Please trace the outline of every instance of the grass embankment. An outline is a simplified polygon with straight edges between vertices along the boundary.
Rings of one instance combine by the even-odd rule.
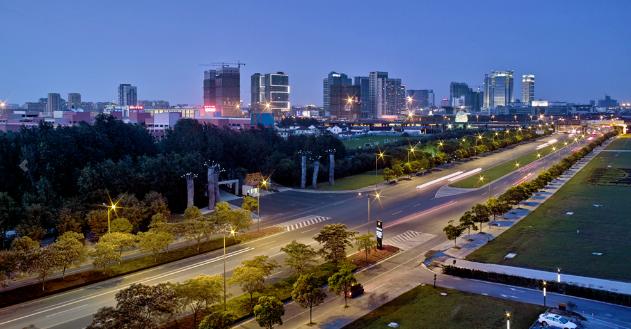
[[[42,284],[38,283],[20,287],[0,293],[0,307],[4,307],[87,285],[157,266],[223,248],[223,239],[213,239],[213,240],[202,242],[198,252],[196,245],[174,249],[163,253],[158,258],[158,262],[154,261],[153,255],[149,255],[122,261],[121,264],[115,265],[105,271],[93,269],[67,275],[65,279],[57,278],[46,281],[46,290],[42,291]],[[263,229],[259,232],[255,231],[242,234],[235,239],[228,238],[225,245],[230,246],[279,232],[281,228],[273,227]]]
[[[552,145],[538,150],[534,151],[524,155],[514,160],[504,162],[496,166],[486,170],[483,170],[480,174],[471,176],[467,178],[451,184],[452,187],[465,188],[477,188],[482,186],[514,171],[539,159],[538,154],[542,157],[547,155],[553,152]],[[484,176],[484,181],[480,181],[479,176]],[[557,149],[562,146],[557,143]],[[515,165],[519,163],[519,167]]]
[[[389,322],[398,322],[400,329],[432,328],[437,329],[445,328],[454,329],[461,328],[465,329],[478,328],[505,328],[505,311],[511,312],[511,329],[529,328],[544,308],[534,305],[526,304],[479,295],[471,294],[449,289],[437,288],[430,286],[418,286],[343,328],[348,329],[359,329],[386,328]],[[440,292],[445,292],[448,296],[441,296]]]
[[[374,171],[371,171],[363,173],[338,179],[334,182],[336,183],[332,186],[325,182],[318,185],[319,189],[325,191],[353,190],[358,189],[372,185],[375,185],[383,182],[384,180],[382,173],[382,170],[378,170],[377,176]]]
[[[513,227],[483,247],[471,254],[467,259],[475,261],[534,268],[555,271],[559,268],[565,273],[627,281],[631,281],[631,256],[629,249],[631,218],[631,204],[628,197],[631,192],[631,152],[602,152],[543,204]],[[617,139],[610,145],[610,149],[631,149],[631,138]],[[503,257],[509,252],[518,253],[515,258],[507,260]]]

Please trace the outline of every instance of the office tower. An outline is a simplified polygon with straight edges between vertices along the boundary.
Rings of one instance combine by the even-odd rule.
[[[483,104],[483,97],[484,93],[481,91],[479,87],[476,91],[472,91],[471,94],[471,105],[470,103],[471,112],[480,112],[482,108]]]
[[[531,74],[527,74],[529,75],[522,75],[522,83],[521,87],[522,91],[522,102],[529,105],[534,98],[535,96],[534,91],[535,93],[535,76]]]
[[[411,89],[406,91],[406,97],[408,97],[411,99],[411,103],[410,107],[415,110],[421,109],[427,107],[428,107],[429,102],[428,101],[428,90],[413,90]]]
[[[472,90],[466,83],[458,82],[450,82],[450,88],[449,105],[453,107],[466,107],[471,106],[472,100]]]
[[[498,107],[504,107],[514,102],[513,89],[513,71],[493,71],[489,74],[485,75],[484,84],[484,109],[492,109]]]
[[[81,94],[79,93],[68,93],[68,96],[67,105],[69,109],[77,109],[82,107],[81,104],[82,103],[81,98]]]
[[[242,116],[240,105],[240,68],[223,64],[216,70],[206,70],[204,73],[203,87],[204,101],[204,108],[206,112],[215,112],[217,115],[227,117],[237,117]]]
[[[46,109],[45,116],[50,117],[54,116],[53,115],[54,111],[60,111],[61,109],[61,98],[59,93],[49,93],[46,105]]]
[[[390,78],[386,80],[386,98],[385,114],[390,115],[400,115],[406,109],[405,92],[405,86],[402,86],[401,79],[396,79]]]
[[[137,106],[137,87],[130,84],[120,84],[118,88],[118,106]]]
[[[344,73],[331,72],[323,81],[323,91],[324,111],[326,115],[339,120],[354,120],[358,119],[360,112],[360,86],[356,86],[352,84],[352,80]]]
[[[354,85],[359,89],[359,94],[360,118],[365,119],[371,118],[370,103],[369,93],[370,85],[368,77],[354,77]]]
[[[375,72],[369,72],[369,95],[370,113],[371,117],[377,119],[381,117],[386,114],[386,88],[388,77],[388,72]]]
[[[291,108],[289,99],[290,89],[288,75],[282,72],[264,74],[256,73],[251,76],[251,108],[253,112],[269,112],[273,113],[275,118],[279,119],[285,116],[289,115]]]

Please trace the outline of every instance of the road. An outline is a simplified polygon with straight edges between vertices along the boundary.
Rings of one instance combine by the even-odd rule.
[[[380,192],[382,196],[379,202],[372,202],[371,222],[367,224],[367,201],[365,195],[359,196],[355,193],[308,193],[297,191],[286,191],[261,197],[261,213],[264,226],[280,225],[292,221],[297,229],[230,247],[227,251],[226,268],[230,271],[243,260],[258,255],[267,255],[282,263],[283,254],[279,251],[280,247],[294,240],[315,245],[312,236],[327,223],[344,223],[352,229],[361,232],[374,232],[374,218],[384,220],[384,239],[407,247],[426,246],[424,250],[445,241],[442,231],[448,220],[456,219],[474,204],[486,200],[488,193],[499,194],[522,179],[526,175],[532,171],[534,177],[537,172],[559,160],[570,148],[563,148],[558,155],[548,156],[494,182],[490,189],[484,188],[456,195],[435,198],[436,193],[447,181],[435,184],[418,191],[416,186],[457,171],[466,171],[480,167],[485,169],[504,161],[516,158],[533,150],[541,141],[522,145],[457,165],[451,168],[382,188]],[[223,269],[222,250],[189,258],[36,300],[0,309],[0,327],[9,329],[20,328],[33,324],[40,328],[78,328],[89,324],[92,316],[99,308],[113,305],[116,292],[134,283],[155,284],[168,281],[179,282],[203,274],[221,274]],[[560,139],[559,135],[544,138],[542,142],[554,138]],[[240,292],[237,288],[231,288],[232,295]],[[279,271],[274,276],[282,276],[285,272]]]

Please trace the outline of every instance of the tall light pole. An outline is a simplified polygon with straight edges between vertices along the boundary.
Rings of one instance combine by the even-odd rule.
[[[546,299],[547,289],[546,285],[547,285],[546,281],[543,281],[543,291],[542,289],[543,295],[543,304],[545,308],[546,306]]]
[[[561,281],[561,275],[560,270],[561,272],[560,268],[557,268],[557,283],[560,283]]]
[[[511,313],[509,312],[507,312],[505,313],[506,317],[506,329],[510,329],[510,323]]]
[[[491,198],[491,183],[493,182],[489,181],[488,186],[488,197]],[[481,175],[479,178],[480,183],[480,187],[482,187],[484,184],[484,176]]]
[[[369,192],[367,195],[367,233],[370,233],[370,227],[371,209],[371,195]],[[374,200],[378,200],[380,199],[380,195],[376,190],[374,194],[373,193]],[[359,192],[358,195],[361,196],[361,192]]]
[[[223,232],[223,301],[224,311],[228,310],[227,309],[226,298],[226,233],[228,233],[226,229],[224,229]],[[230,236],[234,237],[236,233],[236,232],[231,226],[229,230]]]
[[[103,203],[103,206],[107,207],[107,213],[108,229],[108,233],[111,233],[111,228],[110,213],[111,211],[115,211],[117,206],[118,201],[115,203],[114,203],[110,201],[110,205],[107,205]]]
[[[376,179],[378,175],[378,159],[382,159],[383,160],[385,156],[385,153],[381,151],[380,152],[375,154],[375,191],[377,188],[377,179]]]
[[[261,207],[260,201],[261,187],[263,187],[267,188],[267,181],[268,180],[264,179],[260,182],[257,195],[257,207],[258,227],[258,231],[260,231],[261,220],[260,213],[260,205]]]

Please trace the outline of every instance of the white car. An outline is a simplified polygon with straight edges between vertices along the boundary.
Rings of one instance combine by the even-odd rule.
[[[544,313],[539,315],[538,321],[541,325],[545,327],[549,326],[554,327],[565,329],[573,329],[577,328],[577,325],[561,315],[549,313]]]

